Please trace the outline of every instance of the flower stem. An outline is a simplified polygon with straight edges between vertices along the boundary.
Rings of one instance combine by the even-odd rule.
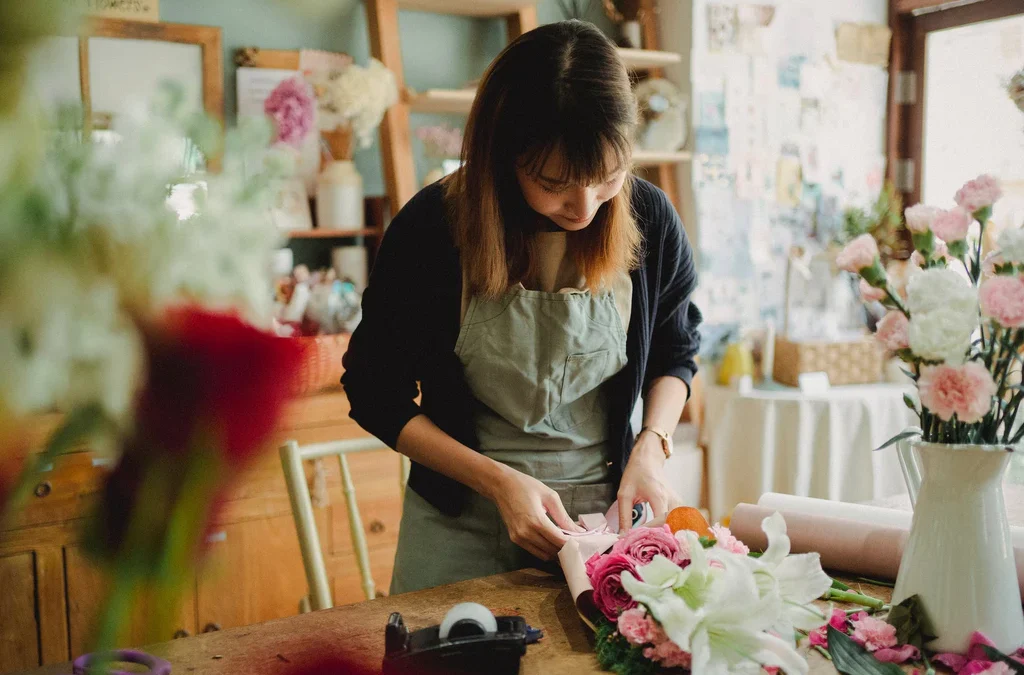
[[[878,610],[884,607],[885,603],[880,599],[851,591],[841,591],[833,589],[829,589],[824,595],[824,599],[850,603],[872,608]]]
[[[826,649],[819,645],[814,645],[814,649],[817,651],[828,660],[832,662],[832,658],[830,654]]]

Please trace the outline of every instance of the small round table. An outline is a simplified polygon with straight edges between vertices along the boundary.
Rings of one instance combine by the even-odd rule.
[[[824,393],[809,395],[797,389],[769,383],[742,394],[735,388],[708,386],[702,438],[707,453],[709,510],[714,521],[724,518],[740,502],[755,503],[765,491],[860,503],[906,493],[895,446],[877,452],[873,451],[908,426],[919,424],[915,414],[904,405],[903,395],[912,389],[904,385],[888,384],[833,387]]]

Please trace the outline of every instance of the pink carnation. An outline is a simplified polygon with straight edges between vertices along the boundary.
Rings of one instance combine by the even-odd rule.
[[[749,547],[737,539],[731,532],[729,528],[716,523],[710,529],[716,541],[716,548],[724,549],[736,554],[745,555],[749,554]]]
[[[957,241],[965,239],[973,219],[972,214],[962,207],[958,206],[951,209],[938,212],[932,222],[932,230],[937,237],[947,242]]]
[[[638,605],[621,585],[621,572],[628,571],[636,576],[636,563],[634,559],[627,555],[620,553],[610,553],[601,557],[593,567],[589,577],[594,590],[594,601],[597,608],[611,621],[616,621],[620,612],[634,608]]]
[[[984,315],[990,317],[1002,326],[1008,328],[1018,328],[1024,325],[1024,280],[1018,277],[1001,275],[992,277],[983,282],[979,291],[979,298],[981,310]]]
[[[956,193],[955,198],[956,203],[972,214],[995,203],[1003,194],[998,180],[990,175],[984,174],[974,179],[969,181]]]
[[[862,278],[859,283],[859,288],[861,296],[863,302],[879,302],[885,299],[887,295],[885,290],[871,286]]]
[[[932,260],[943,260],[947,262],[949,259],[948,248],[945,242],[941,240],[935,240],[933,250],[931,254]],[[910,264],[919,268],[924,266],[925,260],[920,251],[914,250],[911,255],[910,260]]]
[[[645,648],[643,653],[646,658],[659,663],[663,668],[682,668],[689,669],[691,664],[691,655],[681,649],[673,642],[661,633],[660,639],[656,638],[654,642],[654,646]]]
[[[895,626],[891,625],[880,619],[866,615],[861,618],[851,621],[853,629],[851,638],[870,652],[875,652],[884,648],[894,647],[897,643]]]
[[[625,536],[617,541],[611,550],[611,554],[623,554],[632,558],[638,566],[650,563],[656,555],[661,555],[671,560],[677,564],[681,562],[679,541],[673,536],[671,529],[667,524],[660,527],[639,527],[631,529]]]
[[[841,609],[834,609],[828,623],[808,633],[811,646],[819,646],[828,649],[828,627],[830,626],[846,634],[848,631],[847,616],[845,611]]]
[[[905,219],[907,227],[911,232],[918,233],[926,233],[931,229],[933,219],[940,209],[922,204],[918,204],[905,209]]]
[[[983,364],[972,361],[959,366],[942,365],[923,367],[918,384],[921,402],[924,406],[944,421],[949,421],[955,413],[961,422],[973,423],[979,421],[991,410],[992,398],[996,393],[997,388],[993,378]]]
[[[314,108],[315,103],[308,84],[301,77],[292,77],[279,83],[264,102],[264,112],[274,120],[278,141],[298,147],[309,132],[313,128]]]
[[[620,614],[617,621],[618,630],[631,644],[642,645],[653,642],[656,634],[656,626],[648,614],[641,608],[634,608],[625,611]]]
[[[857,274],[863,269],[871,267],[879,255],[877,245],[871,234],[863,234],[851,241],[836,258],[836,263],[839,268],[849,272]]]
[[[1001,675],[1012,672],[1002,661],[994,663],[989,660],[984,648],[989,647],[994,648],[995,644],[982,633],[976,631],[971,636],[968,649],[966,655],[954,653],[942,653],[934,656],[933,661],[940,663],[959,675]],[[1024,649],[1019,649],[1009,656],[1016,661],[1023,663]]]
[[[890,310],[878,323],[876,327],[876,337],[888,351],[895,352],[909,347],[909,321],[904,313],[898,310]]]

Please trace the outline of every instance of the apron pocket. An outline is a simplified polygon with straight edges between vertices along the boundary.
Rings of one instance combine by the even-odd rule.
[[[560,392],[559,406],[550,414],[552,426],[559,431],[568,431],[586,422],[594,413],[600,391],[599,387],[606,378],[607,365],[610,354],[608,348],[584,354],[575,354],[567,356]]]

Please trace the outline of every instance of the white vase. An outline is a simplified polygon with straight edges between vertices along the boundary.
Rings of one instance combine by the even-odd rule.
[[[900,445],[900,459],[912,498],[916,495],[911,530],[904,549],[892,600],[894,605],[913,595],[919,596],[938,637],[926,646],[940,652],[966,653],[972,632],[979,631],[989,637],[1002,652],[1011,653],[1024,644],[1024,615],[1021,604],[1012,542],[1003,495],[1002,481],[1011,455],[1007,446],[952,445],[912,441]]]
[[[634,21],[625,21],[621,23],[620,28],[621,34],[626,45],[631,48],[638,49],[642,48],[642,33],[640,21],[632,20]]]
[[[348,230],[363,229],[365,221],[363,195],[363,181],[353,162],[349,160],[333,161],[326,165],[317,180],[316,207],[317,227],[321,229],[343,229]]]

